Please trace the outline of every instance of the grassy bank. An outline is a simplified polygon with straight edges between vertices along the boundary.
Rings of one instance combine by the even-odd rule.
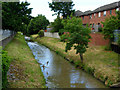
[[[8,80],[9,84],[8,88],[45,88],[45,80],[42,72],[41,71],[40,67],[36,60],[35,60],[33,55],[30,49],[25,41],[24,36],[19,33],[14,37],[14,38],[5,48],[5,49],[8,53],[8,54],[12,59],[12,60],[9,71],[10,73],[8,75]]]
[[[59,39],[45,37],[34,39],[38,42],[48,47],[52,50],[53,50],[60,55],[66,58],[71,62],[75,64],[75,66],[81,68],[87,72],[91,74],[96,78],[100,80],[105,83],[106,86],[109,86],[120,81],[119,79],[118,64],[118,54],[114,53],[115,52],[104,51],[104,46],[90,46],[87,50],[87,51],[84,55],[84,63],[82,64],[80,63],[80,59],[79,55],[75,54],[75,50],[73,49],[69,51],[66,54],[65,49],[65,43],[61,42],[60,41]],[[38,36],[36,35],[31,36],[34,38]]]

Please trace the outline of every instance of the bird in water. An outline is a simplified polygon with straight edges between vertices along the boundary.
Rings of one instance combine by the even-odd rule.
[[[50,61],[47,61],[47,66],[49,62]]]
[[[44,71],[45,68],[45,65],[42,65]]]

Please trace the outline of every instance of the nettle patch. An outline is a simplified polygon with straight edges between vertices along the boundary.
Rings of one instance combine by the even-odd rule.
[[[1,53],[2,51],[2,88],[6,88],[8,83],[7,78],[7,72],[9,69],[10,64],[11,60],[11,59],[8,55],[6,51],[2,50]]]

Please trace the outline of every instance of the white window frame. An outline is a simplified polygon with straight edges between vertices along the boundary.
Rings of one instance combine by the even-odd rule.
[[[106,16],[106,11],[104,11],[103,15]]]
[[[112,10],[110,10],[110,15],[112,15]]]
[[[94,13],[94,18],[96,15],[96,13]]]
[[[116,8],[116,11],[119,11],[119,8]]]
[[[99,12],[98,15],[98,17],[101,17],[101,12]]]
[[[90,16],[90,19],[92,19],[92,13]]]

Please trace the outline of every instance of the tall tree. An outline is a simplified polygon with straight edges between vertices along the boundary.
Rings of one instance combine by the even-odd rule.
[[[29,34],[36,34],[40,31],[39,30],[43,29],[47,29],[46,28],[49,23],[49,22],[46,18],[46,17],[42,15],[38,15],[38,16],[32,19],[31,20],[28,26],[27,30]]]
[[[65,51],[68,52],[66,51],[71,50],[71,46],[72,48],[73,46],[76,51],[76,54],[79,54],[81,59],[81,62],[83,62],[83,53],[87,52],[86,51],[86,48],[88,48],[88,42],[90,42],[89,38],[90,39],[91,38],[89,34],[90,34],[90,30],[87,25],[85,28],[82,24],[82,20],[80,18],[72,17],[70,20],[70,18],[66,20],[62,20],[64,21],[62,22],[64,26],[64,29],[65,31],[70,33],[70,35],[67,42]]]
[[[73,14],[75,10],[73,10],[73,7],[75,4],[74,5],[72,0],[69,1],[71,2],[64,2],[64,0],[58,0],[62,2],[55,2],[55,1],[51,3],[49,3],[49,8],[51,8],[51,11],[57,12],[56,13],[52,15],[58,15],[58,17],[61,13],[63,17],[64,18],[68,18],[66,17],[71,15],[72,12]]]
[[[104,22],[101,23],[104,25],[103,30],[104,38],[106,39],[107,37],[110,41],[109,45],[109,49],[111,49],[111,44],[114,38],[114,30],[119,29],[120,29],[120,11],[115,13],[117,13],[117,15],[116,16],[112,16],[108,18],[106,18]]]
[[[32,8],[28,8],[28,6],[31,4],[27,2],[21,2],[23,3],[17,2],[5,2],[3,3],[2,4],[2,24],[3,28],[2,26],[3,29],[7,29],[15,31],[23,31],[23,32],[26,30],[23,30],[23,27],[26,27],[27,24],[28,26],[30,19],[33,17],[30,15],[31,13]]]
[[[51,25],[53,28],[52,32],[59,32],[60,35],[61,33],[60,34],[61,30],[62,29],[63,29],[62,19],[59,18],[61,17],[57,17],[54,21],[54,22],[51,23]]]

